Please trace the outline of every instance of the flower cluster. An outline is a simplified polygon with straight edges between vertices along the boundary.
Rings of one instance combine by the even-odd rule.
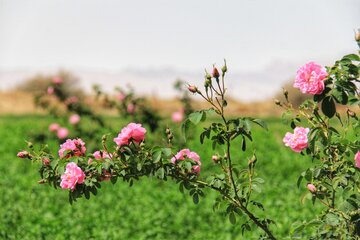
[[[197,164],[193,166],[192,167],[193,171],[198,174],[200,171],[201,162],[200,161],[200,156],[195,152],[193,152],[188,149],[181,149],[171,160],[171,161],[173,164],[177,164],[178,161],[183,161],[188,159],[192,160]]]
[[[58,153],[60,158],[68,157],[67,158],[74,156],[82,156],[84,155],[86,150],[85,143],[79,138],[77,139],[67,139],[66,142],[60,145],[60,149]]]

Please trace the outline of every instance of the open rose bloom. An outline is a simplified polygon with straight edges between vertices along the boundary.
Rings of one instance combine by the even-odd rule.
[[[106,152],[97,151],[93,153],[94,158],[98,160],[99,159],[103,159],[101,158],[106,159],[110,159],[112,158],[112,154],[110,154]]]
[[[297,127],[296,127],[293,134],[288,132],[283,139],[284,145],[290,147],[293,151],[297,152],[300,152],[308,146],[308,138],[307,136],[310,130],[309,128]]]
[[[66,142],[60,145],[60,149],[58,153],[60,158],[76,156],[84,156],[86,150],[85,145],[85,143],[79,138],[77,139],[67,139]],[[64,153],[67,151],[67,154]]]
[[[64,173],[61,177],[61,182],[60,184],[61,188],[66,189],[71,189],[73,192],[74,188],[75,190],[76,184],[81,184],[83,183],[85,179],[85,175],[81,168],[78,167],[76,163],[72,162],[71,162],[67,164],[66,169]]]
[[[360,168],[360,151],[358,151],[355,155],[355,159],[354,157],[355,162],[355,166],[358,168]]]
[[[146,129],[141,126],[143,125],[134,123],[129,123],[127,126],[122,129],[117,138],[114,138],[114,142],[119,146],[126,145],[128,145],[131,141],[132,140],[138,144],[144,140],[145,138]]]
[[[314,62],[309,62],[300,68],[297,72],[297,73],[294,85],[295,88],[299,88],[302,93],[306,93],[314,95],[317,94],[321,94],[325,88],[324,81],[328,75],[325,68],[318,64]]]
[[[189,159],[193,160],[196,164],[197,165],[192,166],[194,172],[198,174],[200,171],[201,162],[200,161],[200,157],[196,152],[192,152],[188,149],[183,149],[179,151],[171,160],[172,163],[175,164],[179,161],[183,161],[187,159]]]

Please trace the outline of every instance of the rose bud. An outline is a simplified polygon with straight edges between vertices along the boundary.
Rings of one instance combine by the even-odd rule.
[[[21,151],[17,153],[17,157],[22,158],[30,158],[30,156],[29,152],[25,151]]]
[[[193,93],[196,93],[198,90],[196,86],[193,86],[189,85],[188,88],[189,91]]]
[[[220,76],[218,69],[215,67],[213,69],[212,76],[215,78],[219,78]]]
[[[219,162],[217,161],[219,160],[217,155],[213,155],[212,157],[212,161],[215,163]]]
[[[46,167],[47,166],[50,164],[50,159],[46,158],[43,158],[43,163]]]
[[[307,188],[310,192],[315,193],[317,190],[315,186],[316,185],[314,185],[310,183],[308,185],[307,183]]]

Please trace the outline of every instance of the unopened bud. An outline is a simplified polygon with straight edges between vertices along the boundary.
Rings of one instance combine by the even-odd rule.
[[[358,29],[355,33],[355,39],[356,41],[360,41],[360,29]]]
[[[314,185],[310,183],[308,185],[307,183],[307,188],[310,192],[315,193],[317,190],[315,186],[316,185]]]
[[[204,85],[205,88],[208,88],[211,84],[211,80],[207,79],[206,78]]]
[[[47,166],[50,164],[50,159],[48,158],[43,158],[43,163],[46,167]]]
[[[212,76],[215,78],[219,78],[220,76],[218,69],[215,67],[213,69]]]
[[[212,160],[214,163],[218,163],[219,159],[217,155],[213,155],[212,158]]]
[[[281,106],[281,102],[277,99],[274,100],[274,101],[276,105],[277,105]]]
[[[198,92],[198,88],[195,86],[193,86],[189,85],[188,88],[189,91],[193,93],[197,93]]]
[[[22,158],[30,158],[31,156],[29,152],[25,151],[21,151],[17,153],[17,157]]]
[[[166,132],[165,130],[166,134],[170,134],[171,132],[172,131],[168,128],[166,128]]]
[[[205,77],[207,80],[211,80],[212,76],[208,73],[206,71]]]
[[[223,67],[221,68],[223,76],[224,76],[227,71],[227,69],[226,60],[225,63]]]

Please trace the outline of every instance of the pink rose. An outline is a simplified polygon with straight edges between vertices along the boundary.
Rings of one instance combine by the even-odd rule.
[[[129,123],[127,126],[122,129],[117,138],[114,138],[114,141],[118,146],[127,145],[131,142],[129,141],[132,140],[136,142],[137,143],[139,143],[143,141],[145,137],[146,129],[141,126],[143,125],[134,123]]]
[[[325,68],[318,64],[314,62],[309,62],[300,68],[297,72],[297,73],[294,85],[295,88],[299,88],[302,93],[306,93],[314,95],[317,94],[321,94],[324,89],[325,85],[324,84],[324,80],[328,75]]]
[[[129,103],[127,107],[127,111],[129,114],[133,114],[135,111],[135,105],[131,103],[130,104]]]
[[[96,159],[101,159],[103,158],[106,159],[104,158],[108,159],[112,159],[112,154],[106,153],[108,152],[97,151],[93,153],[93,155],[95,158]]]
[[[80,117],[78,114],[74,114],[72,115],[71,115],[69,119],[69,123],[74,125],[79,123],[81,118]]]
[[[360,151],[358,151],[355,155],[354,159],[355,161],[355,166],[358,168],[360,168]]]
[[[49,131],[53,132],[58,130],[60,127],[61,126],[57,123],[53,123],[49,125]]]
[[[293,151],[297,152],[301,152],[303,149],[307,148],[308,144],[308,140],[307,135],[308,134],[310,130],[309,128],[297,127],[294,130],[294,134],[288,132],[283,139],[283,142],[286,144],[284,145],[290,147]]]
[[[52,87],[48,87],[47,89],[47,93],[50,95],[52,95],[54,92],[54,88]]]
[[[56,76],[57,77],[54,77],[52,81],[53,81],[53,83],[58,85],[62,83],[62,79],[60,77]]]
[[[188,88],[189,91],[193,93],[196,93],[198,90],[199,89],[195,86],[193,86],[189,85]]]
[[[58,153],[60,158],[66,157],[79,156],[84,156],[86,150],[85,143],[79,138],[77,139],[67,139],[66,142],[60,145],[60,149]],[[65,151],[68,151],[68,153],[64,156]]]
[[[64,173],[61,177],[61,182],[60,184],[61,188],[66,189],[71,189],[73,192],[74,188],[75,190],[76,184],[81,184],[83,183],[85,179],[85,175],[81,168],[78,167],[76,163],[72,162],[71,162],[67,164],[66,169]]]
[[[316,187],[312,184],[310,183],[306,185],[308,186],[307,187],[309,191],[313,193],[317,191]]]
[[[63,139],[67,137],[69,133],[69,132],[67,128],[59,128],[57,131],[57,136],[59,139]]]
[[[198,165],[196,165],[192,167],[194,172],[198,174],[200,171],[201,162],[200,161],[200,157],[196,152],[192,152],[188,149],[183,149],[179,151],[171,160],[172,163],[175,164],[179,161],[184,161],[182,160],[190,159],[194,161]]]
[[[178,112],[174,112],[171,117],[172,117],[172,121],[176,123],[182,122],[184,118],[184,112],[182,111],[176,111]]]

